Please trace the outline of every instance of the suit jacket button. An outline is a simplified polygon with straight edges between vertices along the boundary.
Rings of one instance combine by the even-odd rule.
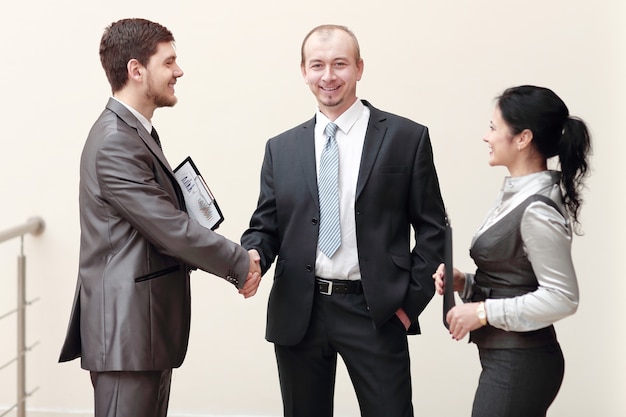
[[[307,265],[306,267],[306,271],[309,272],[311,272],[313,269],[312,265]]]
[[[318,219],[314,218],[311,220],[311,221],[313,225],[317,225],[318,223]]]

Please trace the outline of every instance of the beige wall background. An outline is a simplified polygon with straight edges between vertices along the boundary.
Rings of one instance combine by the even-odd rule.
[[[79,156],[88,130],[106,103],[110,91],[98,59],[98,43],[103,30],[110,22],[126,17],[144,17],[165,24],[176,36],[179,62],[186,74],[177,84],[178,106],[156,111],[154,121],[172,165],[192,154],[216,196],[227,219],[218,231],[237,242],[255,207],[265,140],[314,115],[315,100],[299,75],[299,44],[308,30],[321,23],[341,23],[353,29],[360,41],[366,68],[357,92],[376,106],[426,124],[430,129],[441,186],[455,233],[455,263],[464,270],[474,268],[467,254],[470,238],[497,193],[506,170],[487,166],[487,146],[481,141],[491,116],[494,97],[506,87],[524,83],[551,87],[566,101],[572,113],[588,121],[594,137],[593,173],[588,183],[582,217],[585,235],[575,239],[573,249],[582,297],[578,313],[556,324],[566,358],[566,374],[562,389],[551,409],[550,416],[626,416],[626,361],[623,353],[626,341],[622,299],[626,286],[620,272],[625,251],[624,173],[620,163],[626,150],[622,123],[626,108],[626,6],[622,1],[425,1],[388,0],[384,2],[331,0],[304,3],[285,0],[209,2],[185,1],[35,1],[6,4],[0,16],[2,98],[0,108],[2,231],[37,214],[47,221],[45,235],[24,238],[28,276],[27,297],[41,299],[28,309],[28,344],[39,343],[28,355],[27,389],[39,388],[28,401],[28,416],[90,416],[93,394],[87,372],[77,362],[57,364],[75,287],[79,236],[77,193]],[[272,345],[264,340],[266,302],[273,274],[270,270],[256,297],[245,301],[226,282],[202,272],[194,272],[192,333],[186,362],[174,373],[170,416],[280,416],[282,411]],[[441,322],[441,298],[435,298],[422,316],[423,335],[410,338],[415,415],[439,417],[468,416],[480,369],[474,344],[451,341]],[[0,314],[15,307],[15,265],[21,242],[14,240],[0,245]],[[345,369],[340,365],[336,393],[336,416],[359,416],[358,407]],[[15,365],[0,370],[0,412],[15,402]],[[15,355],[14,319],[0,320],[0,365]]]

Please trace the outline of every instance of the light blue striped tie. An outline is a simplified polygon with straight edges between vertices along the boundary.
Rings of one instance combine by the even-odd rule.
[[[339,207],[339,191],[338,182],[339,160],[339,151],[335,136],[338,126],[331,122],[326,127],[324,133],[328,138],[321,156],[320,167],[319,182],[318,186],[320,210],[320,223],[318,241],[318,247],[329,259],[333,256],[341,244],[341,237]]]

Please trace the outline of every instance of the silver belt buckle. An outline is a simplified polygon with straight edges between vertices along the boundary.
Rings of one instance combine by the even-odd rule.
[[[327,280],[319,278],[318,277],[317,282],[320,283],[327,284],[328,286],[326,291],[323,291],[318,287],[319,292],[324,295],[331,295],[332,293],[333,285],[332,281]]]

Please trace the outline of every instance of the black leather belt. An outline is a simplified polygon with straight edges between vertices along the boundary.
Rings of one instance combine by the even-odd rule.
[[[325,295],[330,295],[335,293],[340,294],[359,294],[363,292],[361,280],[348,280],[326,279],[317,277],[315,278],[316,286],[318,292]]]
[[[537,287],[522,286],[514,287],[486,287],[475,283],[471,285],[473,294],[472,301],[481,301],[490,298],[510,298],[522,295],[536,290]]]

